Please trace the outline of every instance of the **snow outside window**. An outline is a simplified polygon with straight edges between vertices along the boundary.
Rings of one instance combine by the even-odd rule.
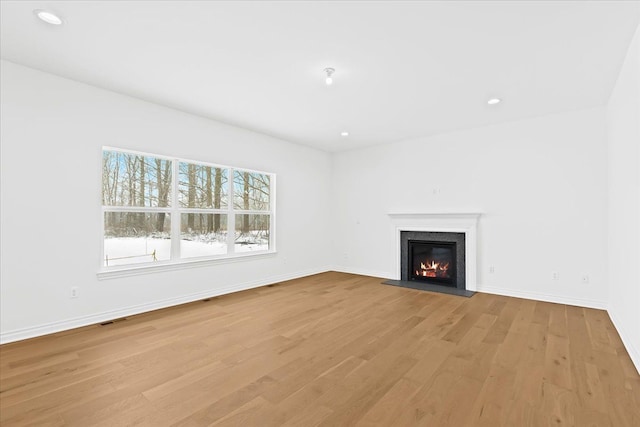
[[[102,157],[103,268],[162,263],[178,263],[182,260],[205,260],[269,252],[274,249],[272,233],[274,221],[273,190],[275,175],[266,173],[104,147]]]

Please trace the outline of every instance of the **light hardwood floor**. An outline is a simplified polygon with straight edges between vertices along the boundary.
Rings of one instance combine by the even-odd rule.
[[[640,379],[605,311],[484,294],[466,298],[380,285],[380,279],[337,273],[327,273],[141,315],[104,326],[91,326],[0,347],[0,425],[147,426],[388,426],[640,426]]]

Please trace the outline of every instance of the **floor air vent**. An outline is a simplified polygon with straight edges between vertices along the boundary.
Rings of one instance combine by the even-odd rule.
[[[106,326],[117,322],[121,322],[127,320],[127,318],[117,318],[119,319],[115,319],[100,323],[99,325],[102,326]]]

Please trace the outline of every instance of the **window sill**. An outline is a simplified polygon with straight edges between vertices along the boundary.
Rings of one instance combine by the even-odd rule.
[[[222,257],[212,258],[200,259],[160,262],[138,266],[129,266],[105,268],[98,271],[97,276],[98,280],[105,280],[124,277],[151,274],[159,272],[173,271],[201,267],[222,264],[227,264],[246,261],[250,259],[268,258],[274,256],[277,252],[274,250],[255,253],[249,253],[235,254]]]

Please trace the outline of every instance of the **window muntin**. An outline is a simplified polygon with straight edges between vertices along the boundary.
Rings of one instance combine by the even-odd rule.
[[[274,218],[272,195],[275,175],[267,173],[171,158],[110,148],[103,148],[102,204],[103,208],[103,267],[123,266],[161,262],[178,263],[185,260],[222,258],[273,251],[275,247],[272,233]]]

